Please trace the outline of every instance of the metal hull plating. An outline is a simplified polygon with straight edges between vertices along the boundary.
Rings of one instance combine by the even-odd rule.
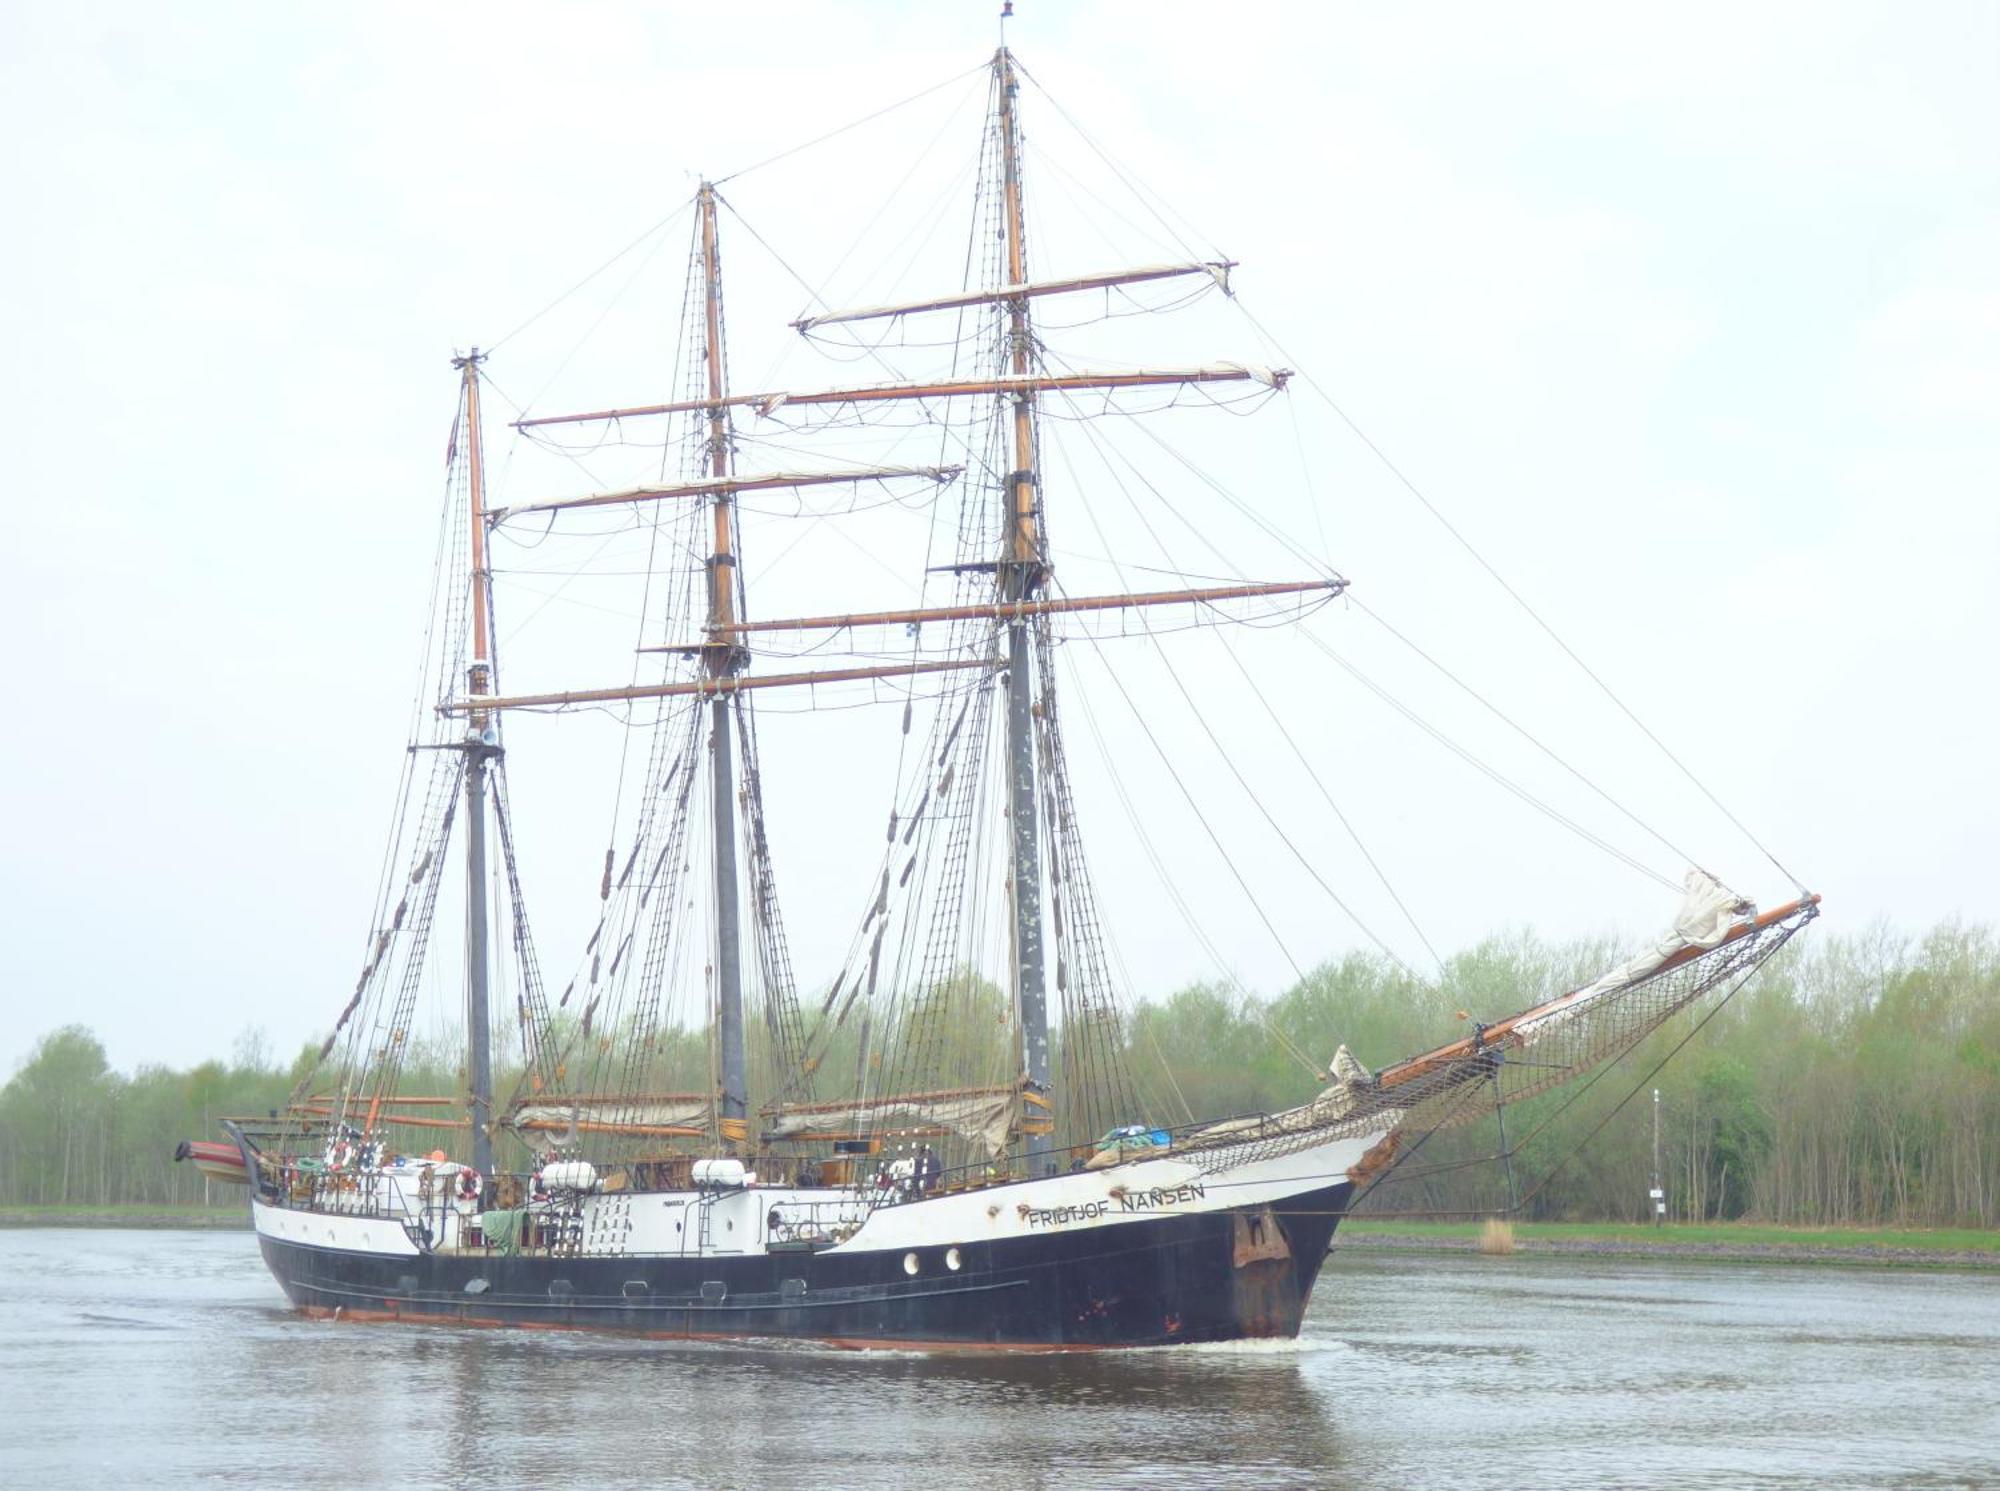
[[[1295,1336],[1351,1186],[1345,1181],[1264,1206],[1151,1216],[1117,1224],[988,1241],[893,1249],[762,1252],[735,1256],[511,1257],[440,1253],[388,1256],[260,1235],[264,1258],[295,1306],[309,1313],[351,1319],[614,1331],[694,1339],[788,1338],[849,1345],[1063,1350]]]

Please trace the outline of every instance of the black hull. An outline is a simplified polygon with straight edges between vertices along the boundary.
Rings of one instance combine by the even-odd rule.
[[[944,1245],[917,1249],[918,1273],[905,1273],[905,1252],[805,1252],[716,1257],[513,1257],[436,1254],[400,1258],[323,1248],[260,1236],[264,1258],[295,1307],[344,1319],[614,1331],[686,1339],[797,1339],[858,1346],[1030,1349],[1091,1349],[1296,1335],[1351,1185],[1344,1182],[1267,1207],[1165,1216],[957,1247],[961,1268],[948,1269]]]

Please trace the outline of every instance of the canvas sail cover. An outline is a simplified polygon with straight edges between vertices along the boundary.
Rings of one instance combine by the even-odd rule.
[[[991,1155],[1003,1154],[1015,1123],[1019,1096],[1014,1086],[998,1086],[809,1104],[782,1105],[769,1111],[766,1132],[771,1138],[794,1140],[830,1139],[862,1133],[883,1134],[897,1130],[945,1131],[981,1145]]]
[[[1586,986],[1522,1018],[1513,1028],[1525,1046],[1551,1028],[1575,1017],[1602,996],[1645,979],[1688,949],[1711,949],[1720,945],[1733,929],[1754,916],[1754,907],[1705,871],[1692,867],[1685,876],[1683,901],[1670,929],[1653,943]]]
[[[515,1108],[508,1121],[517,1128],[560,1132],[566,1128],[612,1125],[622,1128],[706,1128],[710,1124],[712,1101],[705,1093],[666,1093],[634,1095],[579,1095],[525,1101]]]
[[[1314,1099],[1297,1107],[1272,1114],[1229,1119],[1202,1126],[1187,1135],[1182,1144],[1211,1144],[1234,1137],[1264,1137],[1274,1134],[1316,1133],[1349,1117],[1362,1107],[1372,1076],[1345,1044],[1339,1046],[1330,1065],[1328,1084]]]

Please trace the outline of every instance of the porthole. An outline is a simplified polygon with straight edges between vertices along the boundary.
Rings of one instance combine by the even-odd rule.
[[[913,1276],[918,1275],[920,1266],[918,1255],[914,1252],[906,1253],[903,1263],[903,1268],[906,1275]]]
[[[963,1262],[960,1250],[956,1246],[947,1250],[945,1256],[945,1262],[948,1269],[952,1271],[960,1270]]]

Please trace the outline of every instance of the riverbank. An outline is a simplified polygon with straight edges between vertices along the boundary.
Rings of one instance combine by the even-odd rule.
[[[2000,1229],[1809,1229],[1732,1223],[1648,1225],[1556,1223],[1514,1223],[1511,1250],[1522,1254],[1599,1256],[1753,1262],[2000,1269]],[[1482,1251],[1484,1223],[1379,1221],[1355,1219],[1343,1224],[1334,1238],[1336,1251]]]
[[[112,1206],[0,1206],[0,1227],[72,1227],[150,1229],[245,1229],[249,1226],[248,1205],[239,1203],[223,1206],[122,1205]]]

